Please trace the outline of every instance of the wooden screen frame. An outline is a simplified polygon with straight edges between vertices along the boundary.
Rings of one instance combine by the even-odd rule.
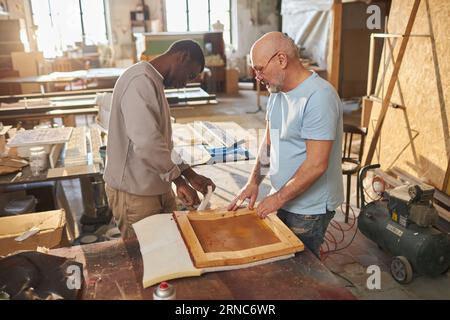
[[[256,215],[256,211],[245,208],[235,211],[218,210],[200,211],[175,211],[173,215],[194,264],[196,268],[214,267],[249,263],[274,257],[296,253],[304,250],[304,245],[298,238],[276,215],[272,214],[261,220],[274,234],[280,241],[276,243],[242,250],[233,251],[211,252],[205,252],[194,230],[190,221],[197,220],[215,220],[252,214]]]

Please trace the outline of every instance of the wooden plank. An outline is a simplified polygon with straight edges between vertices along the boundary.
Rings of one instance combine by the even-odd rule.
[[[328,77],[329,81],[334,87],[338,92],[339,88],[339,77],[340,73],[339,70],[340,66],[341,42],[342,20],[342,4],[340,1],[333,4],[333,20],[331,42],[331,54],[330,52],[331,60],[331,66],[330,71]]]
[[[379,176],[388,184],[393,187],[396,187],[402,185],[402,182],[394,177],[393,177],[387,173],[386,173],[380,169],[375,169],[374,172]]]
[[[438,190],[436,190],[434,196],[435,200],[436,200],[442,204],[442,207],[449,209],[450,209],[450,196],[447,194]]]
[[[445,175],[444,181],[442,186],[442,190],[445,190],[447,194],[449,194],[450,196],[450,156],[449,156],[447,168]]]
[[[245,264],[268,259],[280,256],[291,254],[296,252],[293,248],[288,246],[284,243],[279,243],[248,249],[237,251],[226,251],[222,252],[206,253],[206,260],[199,263],[194,262],[197,268],[203,268],[225,266]]]
[[[29,147],[36,146],[51,145],[57,143],[64,143],[68,141],[72,133],[72,128],[43,128],[39,129],[35,129],[23,131],[18,132],[8,143],[8,147]]]
[[[411,12],[404,34],[405,35],[402,39],[396,61],[395,62],[393,70],[388,86],[387,90],[386,95],[383,100],[381,111],[378,120],[366,158],[365,165],[370,164],[373,158],[375,151],[376,146],[381,133],[381,130],[389,105],[398,76],[398,75],[403,59],[412,29],[417,13],[420,4],[420,0],[415,0]]]
[[[237,211],[221,211],[215,210],[193,211],[189,212],[189,220],[216,220],[220,219],[240,216],[250,214],[254,212],[248,208],[244,208]]]
[[[424,178],[421,178],[415,177],[405,171],[400,168],[394,166],[394,167],[389,170],[391,172],[396,175],[399,179],[410,184],[416,184],[427,183]]]
[[[196,261],[201,265],[207,261],[207,258],[203,249],[189,221],[188,213],[184,212],[176,211],[174,213],[175,222],[176,221],[189,252],[193,262],[197,267]]]
[[[438,212],[439,216],[443,219],[449,222],[450,222],[450,212],[438,204],[435,203],[434,206]]]
[[[51,151],[49,155],[49,160],[50,168],[56,168],[56,165],[58,160],[60,156],[61,151],[64,144],[56,144],[52,146]]]
[[[373,102],[370,98],[366,97],[363,97],[362,102],[362,106],[361,123],[361,127],[366,128],[368,128],[370,122],[370,118],[373,104]]]
[[[368,78],[366,94],[368,96],[372,95],[371,94],[373,82],[373,69],[374,57],[375,45],[375,41],[374,34],[371,34],[370,38],[369,55],[368,74]]]
[[[300,251],[304,250],[304,245],[295,234],[293,234],[291,230],[275,215],[270,215],[266,217],[267,221],[271,222],[266,224],[273,229],[275,233],[279,235],[282,240],[286,243],[290,243],[293,247],[302,250]]]

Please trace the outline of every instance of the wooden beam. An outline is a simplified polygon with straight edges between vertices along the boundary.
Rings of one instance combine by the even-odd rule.
[[[362,102],[362,108],[361,123],[361,127],[369,128],[370,117],[373,105],[373,101],[368,97],[363,97]]]
[[[330,57],[331,55],[330,71],[328,77],[329,81],[334,87],[338,92],[339,90],[340,64],[341,43],[342,21],[342,5],[341,1],[336,1],[333,5],[333,18],[331,42],[331,48]]]
[[[374,59],[375,41],[374,34],[371,34],[370,40],[369,53],[368,73],[368,77],[366,93],[367,96],[370,96],[371,94],[373,82],[373,67]]]
[[[403,34],[399,34],[381,33],[374,33],[370,36],[377,38],[395,38],[414,37],[432,37],[428,34],[408,34],[410,35]]]
[[[370,95],[370,96],[364,98],[369,100],[373,102],[380,103],[384,102],[382,101],[384,100],[374,95]],[[403,105],[402,105],[395,103],[390,102],[389,104],[389,108],[390,107],[398,109],[405,109],[407,108]]]
[[[440,189],[443,191],[448,195],[450,195],[450,158],[449,158],[446,172],[442,188]]]
[[[393,92],[398,76],[400,68],[406,49],[417,13],[420,4],[420,0],[415,0],[409,18],[405,31],[404,36],[401,41],[399,51],[394,65],[393,70],[388,86],[387,90],[386,95],[383,100],[382,107],[380,113],[370,146],[368,152],[365,162],[365,166],[366,165],[370,164],[373,158],[378,140],[380,136],[385,117],[388,109]]]

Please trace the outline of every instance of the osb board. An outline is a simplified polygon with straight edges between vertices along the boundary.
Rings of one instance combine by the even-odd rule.
[[[395,166],[404,170],[413,176],[423,179],[441,190],[446,191],[447,187],[444,183],[450,152],[450,59],[448,59],[448,48],[450,48],[450,38],[448,34],[450,27],[450,1],[444,0],[422,0],[417,15],[411,34],[432,34],[434,38],[424,37],[414,37],[410,38],[399,73],[399,80],[395,88],[391,102],[404,106],[405,110],[389,108],[382,128],[381,135],[372,163],[380,163],[383,170],[389,170]],[[388,32],[392,34],[403,34],[413,5],[413,0],[393,0],[388,25]],[[369,123],[369,130],[365,152],[366,156],[382,104],[374,101]],[[386,76],[384,80],[384,91],[386,90],[394,64],[391,62],[388,67]],[[382,80],[383,68],[381,64],[378,74],[378,85]],[[401,39],[399,38],[394,49],[394,58],[397,55]]]
[[[270,215],[264,219],[260,219],[254,210],[243,209],[233,212],[217,209],[219,210],[182,212],[175,212],[174,216],[194,264],[198,268],[233,265],[248,263],[279,256],[295,253],[304,249],[304,245],[276,215]]]

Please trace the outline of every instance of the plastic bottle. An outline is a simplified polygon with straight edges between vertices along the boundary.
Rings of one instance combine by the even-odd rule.
[[[44,149],[44,147],[34,147],[30,148],[30,165],[31,171],[33,176],[37,176],[45,170],[47,169],[48,163],[47,154]]]

